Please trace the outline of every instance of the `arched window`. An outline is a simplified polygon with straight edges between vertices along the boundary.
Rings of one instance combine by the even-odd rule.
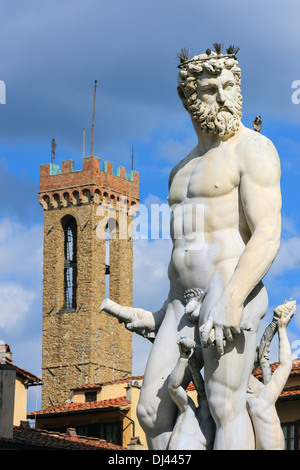
[[[76,307],[77,276],[77,224],[75,218],[71,216],[67,216],[62,219],[62,224],[64,232],[64,303],[65,309],[75,309]]]
[[[109,230],[108,225],[107,225],[106,229],[105,252],[105,297],[109,297],[110,274],[110,249]]]
[[[110,269],[111,259],[110,257],[111,251],[115,247],[111,246],[111,243],[115,240],[116,240],[118,233],[118,226],[117,222],[115,218],[111,217],[107,222],[105,234],[106,234],[105,247],[105,262],[106,266],[105,273],[105,297],[109,297],[110,281],[110,275],[111,271]]]

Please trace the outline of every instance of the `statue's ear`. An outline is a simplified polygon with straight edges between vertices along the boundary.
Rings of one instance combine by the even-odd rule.
[[[183,90],[181,86],[178,86],[177,89],[178,94],[181,100],[184,100],[182,101],[186,100],[186,98]]]
[[[180,98],[185,109],[187,110],[186,100],[187,102],[187,100],[184,92],[181,86],[178,86],[177,89],[178,94]]]

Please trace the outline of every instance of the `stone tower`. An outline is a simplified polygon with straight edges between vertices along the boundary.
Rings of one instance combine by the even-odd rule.
[[[139,195],[139,173],[132,171],[127,173],[124,167],[117,167],[114,175],[111,162],[104,162],[102,171],[99,159],[93,156],[83,158],[83,169],[75,172],[73,160],[63,161],[60,166],[52,163],[41,165],[39,201],[44,209],[43,326],[42,371],[43,384],[42,397],[42,407],[64,403],[70,396],[71,389],[84,384],[112,380],[131,375],[132,367],[132,341],[131,334],[113,318],[100,311],[100,305],[106,296],[124,305],[132,305],[132,276],[133,260],[131,231],[133,211],[138,207]]]

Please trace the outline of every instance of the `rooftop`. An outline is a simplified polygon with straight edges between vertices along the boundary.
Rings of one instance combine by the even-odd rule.
[[[13,438],[0,438],[0,449],[38,450],[120,450],[127,450],[122,447],[108,442],[102,439],[86,437],[77,435],[75,429],[69,429],[67,433],[62,433],[44,430],[35,430],[29,427],[18,426],[20,427],[14,427]]]
[[[127,409],[131,402],[127,400],[125,396],[117,398],[104,400],[100,401],[95,401],[86,403],[76,402],[77,403],[69,402],[61,405],[51,406],[43,410],[28,413],[27,417],[30,419],[34,418],[35,416],[44,417],[51,415],[60,414],[71,414],[80,412],[101,411],[106,411],[110,409]]]
[[[126,396],[122,396],[117,398],[98,401],[94,401],[86,403],[76,402],[69,402],[61,405],[51,406],[39,411],[33,411],[26,416],[31,419],[36,416],[40,417],[48,417],[49,415],[66,414],[70,414],[95,411],[106,411],[110,409],[128,409],[131,402],[126,399]],[[86,384],[73,389],[74,391],[87,390],[93,390],[101,388],[102,386],[120,383],[139,382],[143,380],[143,376],[134,376],[107,382],[102,382],[94,384]],[[292,387],[286,387],[282,392],[279,398],[280,400],[295,399],[300,399],[300,384]],[[298,359],[293,361],[292,369],[290,375],[291,376],[295,376],[300,375],[300,359]],[[258,379],[262,378],[261,369],[255,369],[254,374]],[[270,365],[272,373],[278,367],[278,363],[274,363]],[[195,389],[194,383],[190,383],[187,388],[188,392]]]
[[[14,364],[12,360],[12,354],[10,349],[9,344],[0,342],[0,364],[3,364],[15,367],[16,371],[16,375],[22,378],[25,384],[26,385],[33,384],[40,385],[42,384],[42,380],[37,376]]]
[[[290,374],[290,376],[295,376],[300,375],[300,359],[294,359],[292,363],[292,368]],[[253,375],[259,379],[263,378],[262,377],[262,373],[260,368],[257,368],[253,373]],[[271,370],[272,374],[277,368],[279,364],[280,363],[276,362],[270,365]]]

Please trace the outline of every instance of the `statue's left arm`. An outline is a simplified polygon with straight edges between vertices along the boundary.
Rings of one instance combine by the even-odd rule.
[[[251,232],[251,236],[240,258],[236,269],[225,291],[238,297],[244,302],[248,296],[269,270],[278,252],[280,246],[281,222],[280,161],[276,150],[271,142],[262,136],[250,144],[246,154],[242,160],[241,168],[240,193],[240,199],[246,220]]]
[[[221,355],[223,351],[223,339],[232,340],[233,334],[240,332],[244,303],[249,295],[269,270],[277,254],[280,244],[281,222],[280,164],[278,155],[272,143],[264,137],[260,136],[248,138],[246,142],[239,144],[240,148],[238,149],[240,174],[239,197],[246,221],[251,232],[251,236],[240,257],[235,270],[222,296],[216,303],[210,312],[208,321],[205,326],[202,335],[203,346],[207,345],[210,332],[214,328],[217,349]]]

